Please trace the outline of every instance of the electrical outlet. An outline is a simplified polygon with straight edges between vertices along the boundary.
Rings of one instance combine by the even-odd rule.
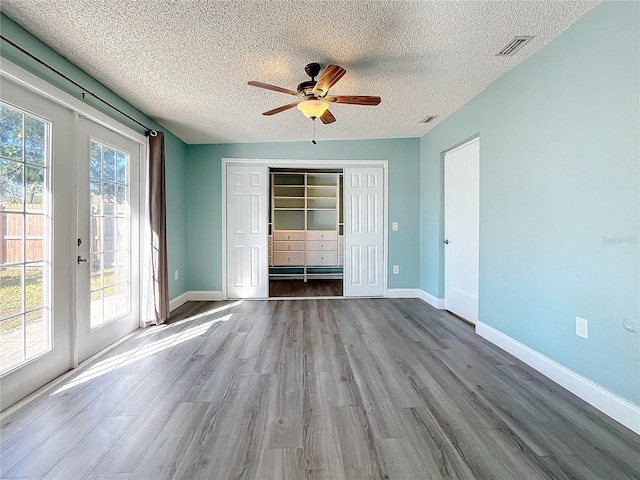
[[[175,270],[174,275],[174,279],[177,280],[178,280],[179,276],[178,270]]]
[[[399,274],[399,265],[393,265],[393,274]]]
[[[392,231],[398,231],[399,229],[399,227],[398,222],[392,222]]]
[[[586,339],[588,339],[588,320],[580,317],[576,317],[576,335]]]

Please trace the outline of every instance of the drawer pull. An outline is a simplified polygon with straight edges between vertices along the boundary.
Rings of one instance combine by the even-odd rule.
[[[287,245],[287,250],[290,250],[291,245]]]

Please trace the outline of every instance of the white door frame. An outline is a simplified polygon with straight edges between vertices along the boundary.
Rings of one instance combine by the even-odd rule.
[[[221,167],[222,173],[221,182],[222,190],[221,194],[222,204],[222,293],[223,299],[227,299],[227,262],[226,255],[227,247],[226,182],[228,165],[258,165],[270,168],[330,169],[338,169],[348,167],[382,167],[384,176],[383,221],[383,252],[384,256],[383,265],[384,298],[387,296],[388,274],[388,160],[314,160],[292,159],[262,159],[240,158],[222,158]]]

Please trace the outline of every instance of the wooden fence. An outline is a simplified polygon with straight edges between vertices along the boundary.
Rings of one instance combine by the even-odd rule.
[[[36,261],[45,259],[45,237],[46,219],[45,215],[23,215],[22,204],[6,204],[0,206],[0,265],[8,263],[19,263],[25,261]],[[100,222],[96,217],[91,217],[91,231],[93,236],[92,241],[91,251],[96,252],[112,250],[116,248],[116,234],[114,213],[116,206],[106,206],[105,213],[111,221]],[[26,204],[26,212],[40,212],[43,205],[37,204],[31,205]],[[25,259],[22,251],[23,223],[26,217],[25,232]]]
[[[0,264],[11,263],[18,263],[23,261],[44,260],[45,236],[45,215],[22,215],[23,204],[6,204],[0,207]],[[41,209],[42,205],[34,205],[32,209],[27,205],[27,212],[31,211],[35,212]],[[24,233],[26,238],[24,255],[23,259],[23,248],[22,244],[23,232],[23,222],[25,229]]]

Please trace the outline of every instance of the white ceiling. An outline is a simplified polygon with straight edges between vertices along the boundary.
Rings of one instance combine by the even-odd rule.
[[[318,140],[415,137],[423,134],[525,58],[533,54],[596,5],[599,1],[382,1],[360,0],[338,1],[88,0],[1,0],[0,10],[27,30],[188,143],[212,143],[307,140],[311,135],[312,123],[295,108],[268,118],[260,113],[296,100],[291,96],[246,85],[251,79],[295,90],[297,84],[308,79],[303,67],[310,62],[342,65],[348,72],[330,91],[335,95],[377,95],[383,97],[380,106],[331,105],[331,110],[338,121],[330,125],[316,124]],[[495,57],[496,53],[517,35],[535,35],[534,39],[512,58]],[[418,123],[429,114],[438,114],[437,120],[427,125]]]

